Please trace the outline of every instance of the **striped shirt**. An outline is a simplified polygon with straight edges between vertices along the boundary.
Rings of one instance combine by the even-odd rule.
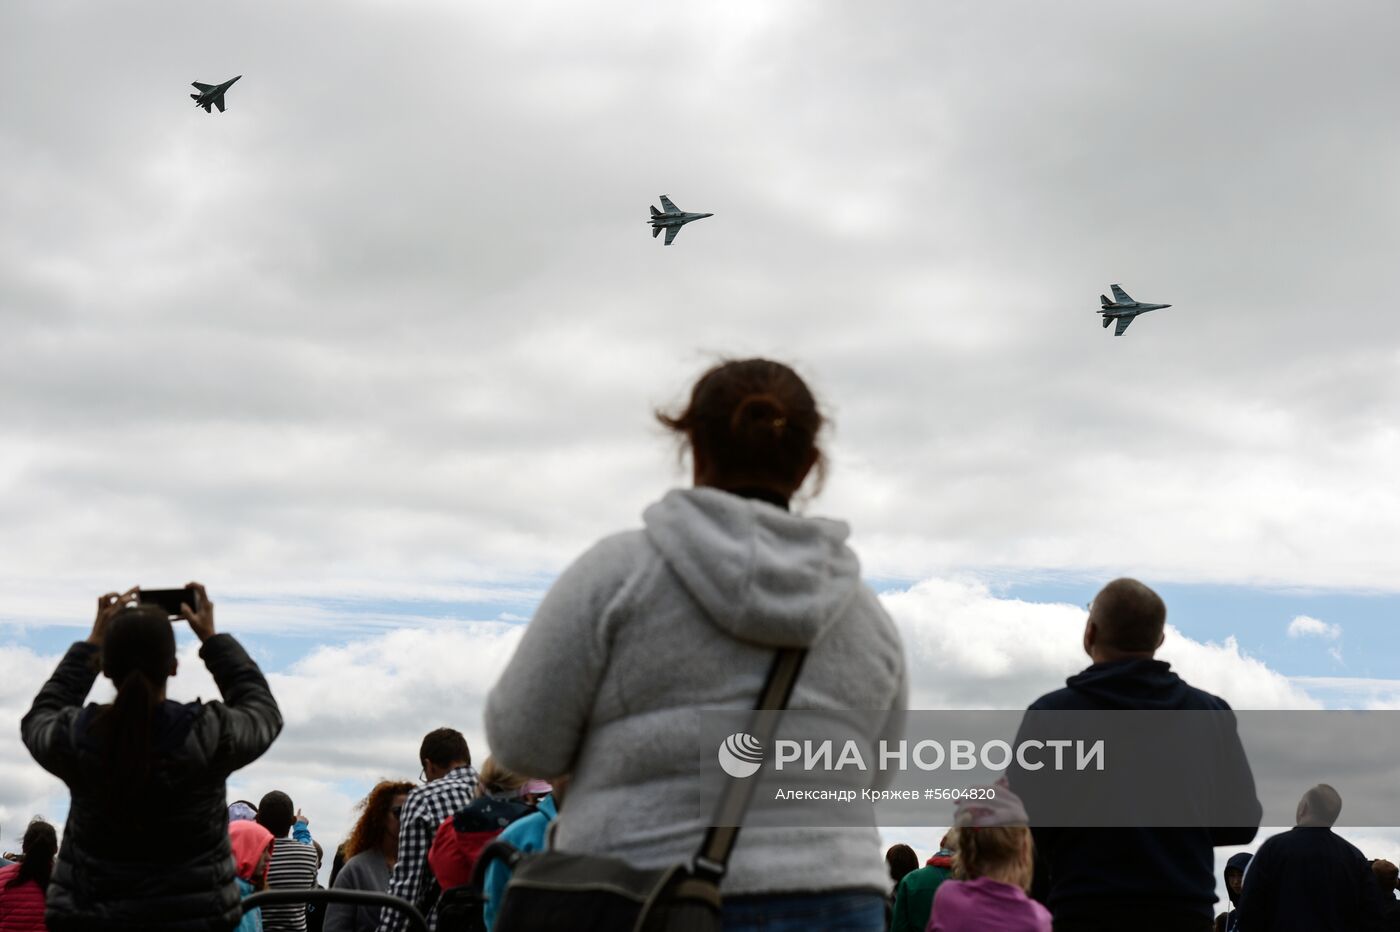
[[[312,889],[316,886],[317,858],[314,846],[288,838],[278,838],[273,842],[272,856],[269,863],[267,888],[271,890]],[[265,906],[261,908],[264,932],[306,932],[306,903]]]
[[[469,765],[451,771],[439,779],[414,789],[408,796],[401,814],[398,860],[393,871],[388,892],[413,904],[427,915],[430,929],[436,929],[436,906],[437,884],[429,869],[427,858],[435,833],[443,821],[473,801],[477,785],[477,772]],[[408,919],[404,913],[386,907],[381,914],[379,932],[402,932],[407,929]]]

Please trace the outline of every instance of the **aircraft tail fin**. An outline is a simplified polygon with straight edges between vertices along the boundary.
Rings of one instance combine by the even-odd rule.
[[[661,233],[662,227],[656,225],[653,229],[653,238],[655,238]]]
[[[198,101],[202,95],[198,93],[193,93],[189,95],[193,100]]]
[[[1103,328],[1107,328],[1114,319],[1106,314],[1103,318]]]
[[[1105,295],[1101,294],[1101,302],[1102,306],[1107,307],[1112,303],[1109,298]]]
[[[650,206],[650,212],[652,217],[660,216],[662,212],[658,208],[654,206]]]

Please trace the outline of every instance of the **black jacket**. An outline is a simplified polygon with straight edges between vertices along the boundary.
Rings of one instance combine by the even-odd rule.
[[[1252,840],[1258,828],[1036,828],[1033,808],[1030,812],[1036,849],[1036,886],[1033,893],[1049,907],[1057,920],[1120,916],[1148,915],[1162,918],[1173,915],[1213,918],[1216,903],[1213,846],[1244,844]],[[1190,710],[1230,711],[1225,700],[1186,684],[1164,661],[1132,660],[1095,664],[1068,680],[1065,688],[1047,694],[1031,704],[1028,711]],[[1252,806],[1254,827],[1262,813],[1246,763],[1242,768],[1248,785],[1235,789]],[[1237,735],[1232,729],[1220,738],[1231,745],[1224,752],[1244,759]],[[1017,743],[1030,736],[1024,723]],[[1014,791],[1018,783],[1013,769],[1010,785]]]
[[[226,777],[266,752],[282,728],[282,718],[264,676],[240,645],[230,635],[217,634],[204,643],[200,652],[225,701],[162,704],[156,711],[151,734],[155,755],[151,780],[144,789],[126,794],[115,787],[106,756],[91,731],[99,705],[82,706],[98,673],[99,649],[82,641],[71,647],[21,723],[23,740],[37,762],[67,784],[73,798],[47,897],[46,925],[54,932],[95,929],[176,932],[232,929],[241,913],[227,826]]]
[[[1383,929],[1381,899],[1369,862],[1356,847],[1325,827],[1298,827],[1265,840],[1248,867],[1238,909],[1240,929],[1244,932],[1376,932]]]

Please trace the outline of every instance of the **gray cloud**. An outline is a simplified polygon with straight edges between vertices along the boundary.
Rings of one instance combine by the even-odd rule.
[[[621,2],[584,9],[537,2],[497,9],[361,4],[238,9],[17,7],[0,14],[15,51],[2,64],[0,200],[0,418],[0,530],[7,590],[102,589],[153,573],[229,580],[241,594],[320,590],[347,578],[392,592],[553,572],[598,534],[627,524],[680,473],[648,411],[676,399],[715,353],[764,353],[796,361],[835,411],[832,479],[817,508],[853,519],[869,572],[918,578],[953,567],[1130,569],[1152,577],[1393,589],[1386,549],[1400,527],[1400,497],[1392,481],[1400,326],[1389,307],[1397,239],[1389,7],[1372,1],[1324,11],[1297,3],[1143,9],[1112,4],[854,7],[766,3],[761,10],[657,8]],[[1112,282],[1173,305],[1115,341],[1096,327],[1095,296]],[[648,238],[642,208],[664,190],[685,207],[716,212],[668,249]],[[222,116],[194,111],[183,84],[244,74]],[[115,551],[105,532],[114,525],[145,528]]]

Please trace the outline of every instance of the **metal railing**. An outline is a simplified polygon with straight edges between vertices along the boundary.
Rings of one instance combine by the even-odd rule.
[[[327,904],[338,903],[362,906],[381,906],[396,909],[408,916],[410,928],[418,932],[429,932],[428,924],[422,914],[411,904],[400,898],[384,893],[357,890],[339,889],[318,890],[314,889],[297,889],[293,890],[270,890],[256,893],[242,900],[243,913],[264,906],[300,904]]]

